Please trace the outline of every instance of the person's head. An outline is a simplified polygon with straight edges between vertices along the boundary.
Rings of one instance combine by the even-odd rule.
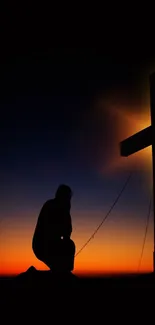
[[[62,184],[61,183],[58,188],[55,195],[56,199],[60,200],[58,201],[66,202],[66,203],[70,202],[73,194],[71,189],[68,185]]]

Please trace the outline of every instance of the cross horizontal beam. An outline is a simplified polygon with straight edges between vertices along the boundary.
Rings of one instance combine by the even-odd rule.
[[[152,145],[152,127],[150,126],[126,139],[120,143],[120,150],[121,156],[125,156],[126,157],[143,149],[151,145]]]

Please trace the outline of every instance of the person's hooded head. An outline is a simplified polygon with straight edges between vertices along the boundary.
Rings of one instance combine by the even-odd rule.
[[[58,188],[55,195],[56,200],[57,200],[62,204],[69,207],[70,209],[72,195],[73,195],[71,188],[67,185],[64,184],[60,184]]]

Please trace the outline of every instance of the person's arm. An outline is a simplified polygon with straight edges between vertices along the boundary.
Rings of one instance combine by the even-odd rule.
[[[64,231],[63,238],[66,239],[70,238],[71,237],[72,229],[72,223],[70,214],[69,213],[66,224],[64,228],[65,228]]]

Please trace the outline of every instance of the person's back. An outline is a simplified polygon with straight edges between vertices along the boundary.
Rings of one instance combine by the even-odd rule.
[[[32,247],[36,257],[52,268],[52,265],[54,265],[53,260],[56,259],[58,265],[58,260],[61,255],[61,259],[70,255],[69,250],[72,251],[72,260],[75,253],[75,246],[73,242],[70,238],[72,231],[72,225],[70,213],[70,202],[72,194],[71,189],[65,185],[60,185],[57,191],[55,198],[47,201],[43,206],[40,212],[34,234],[32,243]]]

